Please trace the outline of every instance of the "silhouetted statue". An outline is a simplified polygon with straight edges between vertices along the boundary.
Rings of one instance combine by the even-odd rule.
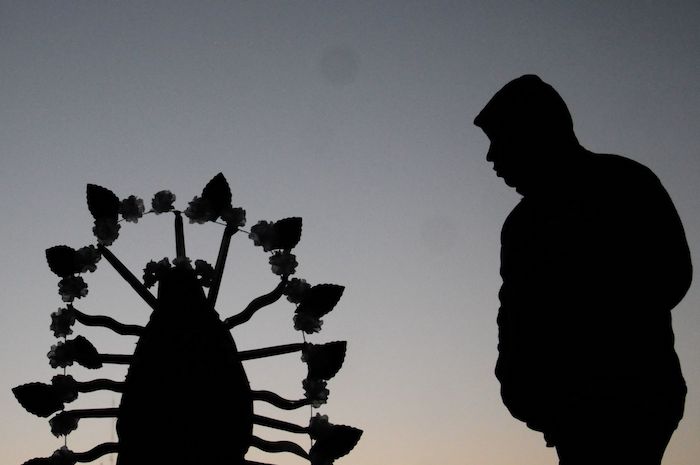
[[[585,464],[659,464],[669,440],[683,414],[686,388],[675,349],[670,312],[681,300],[691,284],[692,266],[683,227],[670,198],[655,175],[643,165],[617,155],[595,154],[582,147],[574,134],[571,116],[559,93],[535,75],[525,75],[510,82],[494,96],[473,122],[485,131],[491,142],[487,157],[499,177],[524,197],[506,219],[502,230],[500,307],[498,316],[499,356],[496,368],[503,400],[513,416],[527,423],[530,428],[543,432],[548,446],[555,446],[562,465]]]
[[[133,195],[121,200],[109,189],[88,183],[86,191],[88,209],[96,221],[93,230],[97,243],[76,249],[63,244],[46,249],[47,266],[60,278],[57,291],[67,305],[52,314],[50,328],[59,341],[47,354],[52,368],[64,368],[49,383],[33,382],[12,388],[15,397],[29,413],[48,418],[54,436],[68,436],[82,419],[115,418],[119,441],[105,442],[83,452],[70,450],[65,444],[50,456],[30,459],[22,465],[72,465],[96,461],[105,454],[117,453],[116,465],[266,465],[245,458],[252,447],[266,452],[288,452],[308,460],[311,465],[330,465],[353,450],[363,431],[350,426],[330,423],[326,415],[312,415],[307,426],[256,414],[261,401],[285,411],[306,407],[318,408],[328,401],[327,382],[336,375],[344,363],[347,343],[341,340],[318,344],[303,342],[239,351],[230,332],[249,321],[257,312],[286,297],[294,305],[294,328],[307,334],[320,332],[324,317],[335,308],[344,291],[344,286],[328,283],[313,285],[294,277],[298,263],[292,251],[302,237],[302,218],[290,217],[273,222],[261,221],[251,227],[247,237],[268,253],[272,273],[281,278],[273,290],[252,300],[241,312],[222,320],[217,310],[217,300],[232,237],[246,224],[246,211],[233,205],[229,182],[219,172],[183,212],[174,208],[175,195],[166,189],[156,193],[147,212],[143,200]],[[81,274],[94,272],[102,256],[152,310],[146,326],[121,323],[109,316],[84,313],[72,305],[74,301],[88,295],[88,286]],[[137,223],[144,215],[174,214],[175,258],[147,262],[141,281],[114,254],[109,247],[118,238],[122,220]],[[299,352],[309,371],[301,383],[305,398],[289,400],[269,390],[252,390],[244,366],[250,360]],[[192,223],[224,226],[215,266],[186,255],[183,213]],[[80,325],[102,327],[121,335],[138,337],[133,354],[103,354],[82,335],[69,339],[76,321]],[[65,371],[75,363],[89,369],[99,369],[105,364],[129,365],[124,381],[100,378],[80,382]],[[121,394],[119,408],[66,409],[66,405],[76,400],[80,393],[108,390]],[[254,425],[307,435],[313,442],[308,451],[292,441],[271,441],[253,434]],[[158,284],[156,297],[148,289]],[[118,298],[113,305],[123,305]]]

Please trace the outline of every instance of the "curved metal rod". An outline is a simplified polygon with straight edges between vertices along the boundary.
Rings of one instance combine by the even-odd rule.
[[[121,323],[110,317],[99,315],[89,315],[81,312],[70,304],[67,306],[72,309],[75,313],[76,320],[82,324],[88,326],[96,326],[108,328],[120,335],[129,335],[138,336],[142,335],[144,328],[138,325],[129,325]]]
[[[104,443],[100,444],[89,450],[81,453],[74,453],[74,457],[77,462],[90,462],[95,460],[107,454],[114,453],[118,453],[119,449],[119,444],[115,442],[108,443]]]
[[[251,437],[251,446],[266,452],[274,453],[289,452],[308,460],[310,459],[308,454],[301,446],[289,441],[268,441],[255,436]]]
[[[95,380],[80,382],[76,382],[77,386],[78,392],[85,393],[93,392],[101,390],[107,390],[115,392],[123,392],[124,384],[126,383],[122,382],[115,381],[108,379],[95,379]]]
[[[244,323],[250,320],[253,315],[259,310],[270,305],[280,299],[283,294],[288,278],[284,277],[271,293],[260,296],[251,301],[243,311],[227,319],[223,322],[227,329],[231,329],[236,326]]]
[[[288,410],[292,410],[306,406],[311,405],[313,401],[312,399],[289,400],[282,397],[277,394],[270,391],[252,391],[253,400],[263,401],[281,409]]]

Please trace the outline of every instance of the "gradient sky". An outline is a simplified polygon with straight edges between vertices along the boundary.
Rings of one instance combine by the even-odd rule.
[[[578,138],[589,150],[624,154],[650,167],[667,187],[683,220],[696,266],[700,263],[700,161],[697,132],[700,125],[699,2],[411,1],[0,1],[0,279],[3,283],[0,334],[0,463],[11,465],[49,454],[63,443],[50,435],[47,421],[24,412],[9,388],[29,381],[48,381],[53,374],[45,355],[55,340],[49,330],[49,314],[61,305],[54,276],[45,264],[44,249],[57,243],[78,247],[91,242],[92,221],[83,200],[86,182],[109,187],[122,197],[133,194],[148,198],[163,187],[176,192],[181,209],[220,170],[229,178],[236,204],[247,209],[249,222],[302,215],[305,231],[297,251],[300,278],[347,285],[346,293],[313,342],[348,339],[346,366],[330,383],[331,399],[322,410],[333,421],[365,429],[360,445],[339,464],[554,465],[557,457],[539,436],[512,418],[501,403],[494,375],[500,226],[520,197],[497,179],[484,159],[488,141],[471,120],[499,87],[521,74],[536,73],[559,90],[572,111]],[[663,465],[691,465],[700,455],[700,311],[699,279],[674,312],[677,346],[689,387],[686,414],[667,451]],[[263,253],[242,235],[235,236],[218,308],[227,317],[276,284]],[[127,323],[146,323],[147,309],[104,261],[88,279],[90,295],[75,305],[88,313],[107,314]],[[148,260],[174,254],[171,219],[149,216],[136,225],[127,225],[112,249],[137,274]],[[291,324],[292,307],[279,303],[233,333],[240,349],[300,341]],[[296,354],[247,365],[253,388],[271,388],[289,397],[300,397],[304,368]],[[189,255],[214,261],[221,229],[214,225],[186,227]],[[110,420],[84,420],[68,442],[80,451],[112,438]],[[78,328],[104,352],[130,352],[136,339]],[[106,408],[119,400],[108,394],[85,395],[74,405]],[[124,375],[123,368],[96,373],[73,366],[69,372],[79,378]],[[249,455],[283,465],[304,464],[293,455]],[[303,424],[309,415],[304,411],[279,416]],[[269,439],[289,438],[261,428],[255,432]]]

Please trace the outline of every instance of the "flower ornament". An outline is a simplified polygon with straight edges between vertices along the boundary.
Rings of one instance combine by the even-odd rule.
[[[173,193],[168,190],[161,190],[155,194],[151,202],[152,210],[154,212],[157,214],[165,213],[173,210],[174,206],[173,205],[176,199],[176,197]]]
[[[182,256],[184,257],[176,257],[173,261],[173,265],[175,268],[188,269],[192,269],[191,260],[190,258],[186,257]]]
[[[192,201],[190,201],[187,208],[184,212],[189,219],[190,223],[194,223],[203,224],[209,221],[214,221],[216,217],[213,208],[207,200],[203,198],[195,196]]]
[[[310,420],[309,429],[311,439],[317,440],[326,436],[330,428],[330,424],[328,415],[323,415],[317,412]]]
[[[123,219],[129,222],[137,223],[139,219],[143,216],[145,209],[144,201],[140,198],[133,195],[132,195],[122,200],[119,207],[119,212]]]
[[[320,332],[323,324],[323,321],[319,318],[313,315],[306,313],[296,313],[293,317],[294,329],[309,334]]]
[[[270,452],[290,452],[310,461],[310,465],[329,465],[356,446],[362,432],[354,428],[331,424],[325,415],[311,418],[308,427],[253,414],[257,400],[285,410],[306,407],[319,408],[329,400],[328,380],[334,377],[344,364],[347,342],[338,341],[316,344],[307,341],[239,351],[229,331],[251,319],[255,313],[285,297],[294,307],[294,327],[309,334],[321,331],[321,318],[335,308],[345,287],[333,284],[310,285],[305,279],[289,278],[298,268],[297,256],[291,252],[301,239],[302,221],[298,216],[256,223],[247,235],[268,254],[268,261],[278,283],[272,291],[253,299],[241,312],[223,320],[219,315],[216,303],[231,239],[246,223],[246,209],[232,206],[232,196],[227,180],[219,173],[207,183],[200,195],[194,197],[183,212],[175,208],[175,195],[167,190],[158,191],[151,200],[151,209],[146,213],[143,200],[132,194],[121,199],[109,189],[89,183],[86,190],[88,208],[93,218],[96,243],[75,249],[63,244],[45,250],[49,269],[59,277],[59,294],[66,305],[51,313],[50,329],[59,340],[47,354],[51,367],[65,369],[48,383],[32,382],[13,388],[13,394],[28,412],[49,419],[50,431],[56,436],[66,436],[77,428],[82,418],[119,418],[118,442],[102,443],[83,453],[61,448],[48,457],[31,459],[23,465],[69,465],[96,461],[107,453],[117,453],[123,463],[249,463],[244,456],[251,446]],[[124,324],[108,316],[85,314],[71,303],[88,295],[88,286],[81,275],[95,270],[103,257],[154,312],[146,326]],[[108,248],[118,238],[122,224],[137,223],[148,213],[159,215],[170,212],[174,215],[175,255],[147,262],[140,280]],[[245,361],[301,351],[301,359],[307,366],[307,376],[302,380],[303,398],[288,400],[273,392],[252,390],[245,371]],[[186,252],[182,212],[192,223],[224,226],[216,262],[190,258]],[[80,334],[69,340],[77,324],[105,327],[119,334],[139,336],[134,354],[103,354]],[[107,364],[129,365],[128,375],[122,382],[101,378],[79,382],[64,370],[75,363],[92,370]],[[81,393],[108,390],[122,394],[119,408],[65,409]],[[270,441],[250,435],[254,424],[296,433],[308,433],[315,442],[308,451],[289,441]],[[182,417],[180,422],[168,421],[174,411]],[[192,415],[192,399],[197,399],[197,415]],[[194,356],[206,365],[187,363]],[[165,281],[154,294],[148,289]],[[176,382],[163,374],[177,373]],[[196,422],[196,428],[182,428]],[[191,444],[205,444],[196,449]]]
[[[233,208],[228,208],[224,210],[221,214],[221,219],[227,223],[227,224],[237,228],[244,227],[246,223],[246,211],[242,208],[237,207]]]
[[[149,261],[144,269],[143,280],[146,287],[149,288],[158,282],[171,267],[170,263],[167,257],[157,262],[153,261]]]
[[[288,276],[294,273],[298,264],[296,260],[296,256],[287,251],[275,251],[269,259],[272,271],[274,274],[282,276]]]
[[[50,329],[54,334],[55,337],[65,337],[73,333],[71,328],[76,320],[75,313],[71,307],[64,307],[57,310],[57,311],[51,314],[51,322]]]
[[[87,285],[81,276],[69,276],[60,280],[58,284],[58,292],[61,296],[64,302],[73,302],[74,299],[85,297],[88,293]]]
[[[78,395],[78,384],[72,376],[68,375],[57,375],[52,378],[51,385],[56,396],[64,403],[70,403],[77,399]]]
[[[300,303],[305,293],[311,288],[310,284],[306,282],[306,280],[297,278],[293,278],[289,280],[284,290],[284,294],[289,302],[296,304]]]
[[[210,264],[203,260],[197,259],[195,262],[195,266],[194,270],[200,284],[204,287],[210,287],[213,282],[215,275],[215,270]]]
[[[260,221],[252,227],[250,232],[249,237],[253,241],[255,246],[262,246],[263,250],[267,252],[273,250],[275,243],[274,233],[275,232],[273,223],[266,221]]]
[[[323,380],[313,379],[307,379],[302,380],[302,385],[305,397],[311,401],[311,405],[315,408],[318,408],[322,405],[327,403],[329,394],[329,390],[327,388],[327,382]]]
[[[97,249],[94,245],[90,245],[78,249],[76,252],[76,259],[78,264],[80,268],[79,272],[81,273],[92,272],[96,271],[96,264],[101,260],[101,255]]]
[[[77,429],[79,419],[70,412],[66,411],[57,414],[49,420],[52,434],[57,437],[61,436],[65,436],[76,429]]]
[[[51,457],[43,458],[36,458],[28,461],[23,465],[74,465],[77,463],[77,459],[76,454],[70,451],[65,445],[54,452]]]
[[[93,229],[93,234],[96,236],[98,243],[109,247],[118,238],[121,227],[116,220],[108,219],[96,219]]]

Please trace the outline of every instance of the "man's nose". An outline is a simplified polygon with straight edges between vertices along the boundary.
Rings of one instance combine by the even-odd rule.
[[[487,151],[486,160],[488,162],[494,162],[496,157],[495,158],[496,152],[492,143]]]

